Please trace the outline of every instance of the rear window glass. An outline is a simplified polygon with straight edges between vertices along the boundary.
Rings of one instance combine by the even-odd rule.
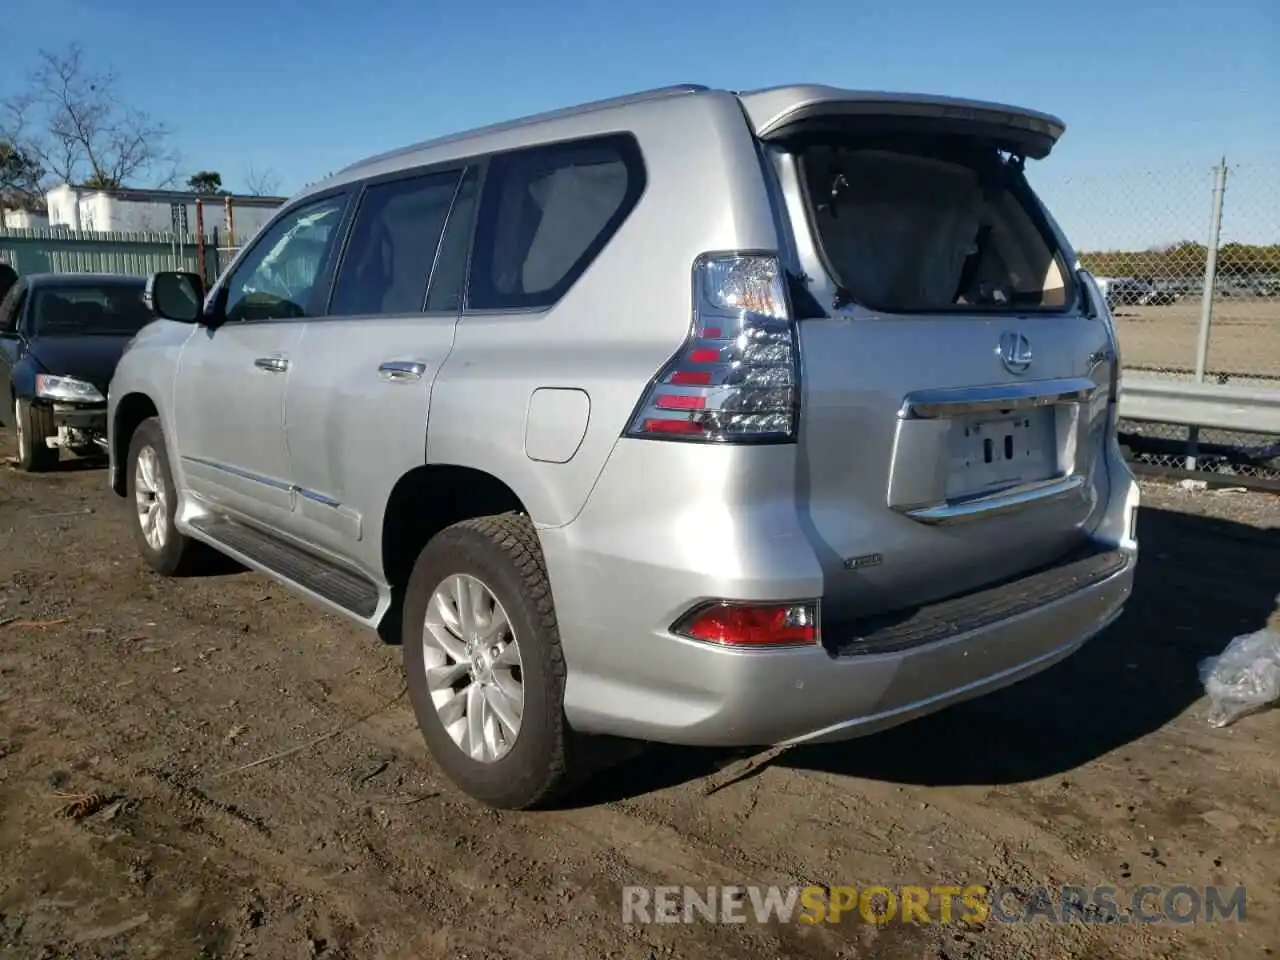
[[[1019,171],[995,151],[959,151],[935,154],[905,147],[820,145],[803,150],[801,166],[813,224],[833,277],[851,300],[869,308],[889,312],[1061,309],[1071,302],[1073,291],[1058,246],[1032,206],[1035,201]]]
[[[612,136],[514,152],[493,158],[487,176],[473,256],[467,305],[475,310],[535,308],[547,306],[558,300],[588,267],[634,207],[644,187],[644,173],[637,145],[629,136]]]
[[[32,315],[35,332],[40,335],[100,335],[134,334],[153,319],[143,300],[144,285],[140,281],[136,284],[110,283],[56,287],[39,286],[32,291]]]

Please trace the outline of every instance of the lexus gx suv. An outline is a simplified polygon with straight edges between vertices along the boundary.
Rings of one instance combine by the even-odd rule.
[[[742,93],[686,85],[588,104],[405,147],[355,164],[288,201],[207,293],[196,275],[160,272],[147,283],[153,321],[131,343],[109,388],[110,484],[132,506],[138,547],[155,571],[175,576],[211,547],[400,644],[413,708],[435,762],[460,790],[489,805],[517,808],[548,802],[597,762],[599,744],[775,745],[863,736],[1018,680],[1059,662],[1120,615],[1135,576],[1137,487],[1116,445],[1119,351],[1105,298],[1024,176],[1024,165],[1045,159],[1065,128],[1053,115],[986,102],[799,85]]]

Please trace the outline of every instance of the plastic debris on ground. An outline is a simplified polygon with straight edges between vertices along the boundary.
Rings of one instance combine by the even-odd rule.
[[[1257,711],[1280,700],[1280,632],[1265,629],[1254,633],[1238,636],[1231,641],[1220,655],[1202,660],[1198,671],[1211,707],[1208,719],[1212,726],[1223,727],[1246,715]]]

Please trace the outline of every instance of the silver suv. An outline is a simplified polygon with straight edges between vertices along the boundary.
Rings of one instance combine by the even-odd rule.
[[[401,644],[413,708],[436,762],[464,792],[494,806],[525,807],[552,799],[614,738],[696,745],[761,745],[840,739],[869,733],[1013,682],[1060,661],[1117,617],[1132,587],[1138,490],[1116,444],[1119,355],[1107,303],[1022,174],[1025,160],[1046,157],[1064,127],[1052,116],[996,104],[799,85],[742,94],[687,85],[598,102],[408,147],[357,163],[288,202],[206,294],[193,274],[155,274],[147,290],[155,315],[120,362],[109,395],[111,486],[136,507],[138,546],[156,571],[175,575],[210,546]]]

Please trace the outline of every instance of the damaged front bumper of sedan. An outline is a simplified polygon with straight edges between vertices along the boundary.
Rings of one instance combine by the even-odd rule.
[[[44,439],[49,448],[64,449],[78,453],[87,452],[107,453],[107,411],[105,403],[90,405],[55,402],[51,404],[56,433]]]

